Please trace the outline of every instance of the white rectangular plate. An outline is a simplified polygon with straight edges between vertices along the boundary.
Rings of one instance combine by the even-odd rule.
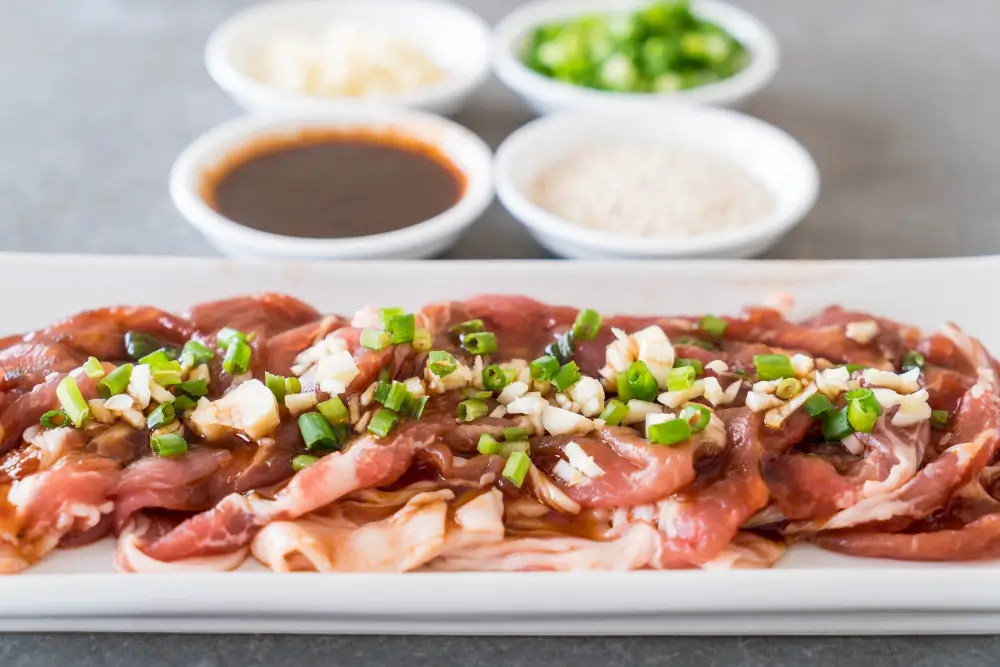
[[[991,563],[934,565],[858,559],[797,546],[773,570],[591,573],[336,575],[270,573],[252,562],[236,573],[125,575],[112,572],[112,545],[107,541],[81,549],[59,551],[23,575],[0,578],[0,631],[85,631],[559,634],[765,634],[1000,633],[1000,566]],[[544,301],[596,308],[605,312],[665,314],[734,313],[746,304],[761,304],[778,291],[795,295],[799,316],[834,302],[930,328],[952,320],[1000,351],[1000,317],[989,295],[1000,276],[1000,258],[842,262],[676,262],[672,263],[454,262],[263,264],[195,259],[0,254],[0,283],[4,288],[0,336],[39,327],[85,308],[116,304],[148,304],[179,311],[199,301],[264,290],[290,293],[325,311],[350,313],[368,303],[416,307],[429,302],[487,292],[523,293]]]

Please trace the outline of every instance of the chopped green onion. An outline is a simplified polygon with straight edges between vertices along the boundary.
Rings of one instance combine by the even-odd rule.
[[[412,420],[419,420],[421,417],[429,399],[429,396],[416,397],[411,394],[404,405],[403,410],[406,415]]]
[[[446,377],[456,370],[458,366],[457,360],[450,352],[438,350],[434,350],[429,353],[428,360],[428,366],[431,372],[436,376],[441,378]]]
[[[287,394],[286,387],[286,377],[265,372],[265,384],[275,397],[276,401],[280,404],[284,404],[284,399]]]
[[[404,315],[405,311],[399,307],[391,307],[387,308],[383,308],[379,310],[379,315],[382,327],[385,331],[390,331],[391,323],[394,318]]]
[[[703,431],[708,425],[711,419],[711,412],[706,406],[689,402],[680,413],[679,418],[689,423],[692,433],[697,433]]]
[[[513,452],[509,457],[502,473],[503,477],[509,480],[516,486],[520,488],[530,467],[530,459],[527,453],[523,452]]]
[[[699,320],[698,329],[709,335],[717,338],[722,337],[729,324],[720,318],[710,315],[706,315]]]
[[[171,387],[182,383],[182,377],[180,371],[171,370],[167,370],[157,370],[152,372],[152,379],[158,384],[164,387]]]
[[[499,442],[494,437],[487,433],[483,433],[480,437],[477,446],[477,451],[482,454],[489,455],[495,455],[499,454],[501,446]]]
[[[790,378],[784,378],[780,380],[775,390],[775,394],[781,399],[788,400],[798,395],[802,390],[802,382],[796,378],[792,377]]]
[[[814,417],[819,417],[826,413],[836,409],[834,405],[825,395],[817,393],[812,395],[804,402],[803,407],[809,416]]]
[[[426,329],[422,328],[417,328],[414,333],[414,337],[412,343],[414,350],[418,352],[428,352],[433,347],[433,338],[430,332]]]
[[[656,379],[643,361],[636,361],[631,364],[627,372],[627,382],[632,396],[638,400],[647,401],[651,401],[657,396],[658,390],[658,384]]]
[[[482,355],[491,354],[497,351],[498,347],[496,340],[495,334],[491,332],[478,332],[464,335],[461,341],[462,347],[471,354]]]
[[[311,450],[320,448],[327,449],[335,447],[339,442],[337,436],[329,423],[324,416],[317,412],[308,412],[298,416],[298,425],[307,449]]]
[[[293,470],[297,472],[311,465],[319,460],[319,457],[313,455],[303,454],[294,457],[291,462]]]
[[[601,327],[602,319],[601,315],[597,311],[590,309],[585,309],[578,312],[572,328],[572,334],[574,339],[579,340],[593,340],[597,335]]]
[[[710,351],[713,351],[719,349],[717,345],[709,341],[705,341],[691,336],[680,336],[673,341],[675,346],[681,346],[696,347]]]
[[[939,430],[943,430],[947,429],[950,417],[948,411],[944,410],[933,410],[931,413],[930,421],[932,428]]]
[[[822,415],[823,419],[822,434],[827,442],[839,442],[854,432],[848,419],[848,408],[843,408],[832,412],[827,412]]]
[[[465,422],[471,422],[487,414],[489,410],[487,404],[481,399],[467,399],[459,403],[457,407],[457,416],[460,421]]]
[[[337,396],[334,396],[329,399],[318,404],[316,408],[329,423],[345,423],[349,421],[349,410],[341,399]]]
[[[906,372],[915,368],[924,369],[926,361],[924,355],[914,349],[907,352],[902,361],[901,370]]]
[[[414,341],[415,332],[415,317],[412,313],[395,317],[390,321],[388,329],[391,336],[391,342],[394,344],[401,344]]]
[[[599,417],[609,426],[616,426],[620,425],[622,421],[628,413],[628,409],[625,403],[618,399],[612,399],[607,402],[603,411]]]
[[[860,364],[845,364],[843,367],[847,370],[849,374],[853,374],[857,371],[861,371],[866,370],[867,366]]]
[[[211,362],[214,358],[214,353],[210,348],[199,341],[191,339],[187,341],[184,346],[181,355],[182,362],[186,362],[192,366]]]
[[[668,375],[667,388],[670,391],[679,391],[691,388],[695,382],[696,376],[696,372],[694,368],[690,366],[683,366],[671,368]]]
[[[400,420],[400,415],[389,409],[383,408],[376,413],[369,423],[367,430],[377,437],[382,438],[386,437],[393,429]]]
[[[160,343],[155,336],[142,332],[129,331],[124,336],[124,340],[127,353],[130,358],[134,359],[138,359],[147,355],[161,347]]]
[[[760,355],[754,355],[753,359],[757,375],[760,380],[768,381],[786,378],[795,377],[795,373],[788,355],[784,354],[762,354]]]
[[[655,424],[649,427],[647,435],[650,442],[654,444],[673,445],[688,440],[692,434],[692,428],[690,423],[683,418],[679,418]]]
[[[234,342],[239,341],[245,344],[249,342],[248,336],[243,332],[229,327],[225,327],[218,332],[216,338],[217,345],[226,351]]]
[[[508,379],[504,371],[497,365],[493,364],[484,368],[482,372],[482,381],[485,388],[493,392],[500,392],[508,383]]]
[[[851,403],[857,403],[869,411],[873,412],[877,415],[881,415],[883,411],[882,407],[871,390],[866,388],[858,388],[846,392],[845,399]]]
[[[379,382],[374,393],[374,400],[377,402],[382,403],[387,399],[392,387],[392,382],[385,380],[379,380]]]
[[[546,346],[544,350],[546,354],[554,357],[562,365],[568,363],[572,358],[575,352],[575,344],[572,330],[563,334],[557,335],[554,342]]]
[[[103,377],[105,373],[101,362],[96,357],[90,356],[83,365],[83,369],[87,376],[94,379]]]
[[[628,382],[628,373],[624,371],[616,374],[616,392],[619,399],[626,403],[635,397],[631,388]]]
[[[393,381],[390,386],[388,393],[382,403],[385,407],[397,412],[401,411],[406,403],[412,397],[405,384],[397,381]]]
[[[175,433],[151,436],[150,443],[152,452],[157,456],[166,457],[181,455],[188,451],[188,445],[185,439],[181,436]]]
[[[296,377],[289,377],[285,379],[285,394],[296,394],[301,393],[302,389],[301,385],[301,381]]]
[[[461,336],[467,334],[480,332],[484,331],[484,324],[482,320],[478,319],[471,320],[456,324],[451,327],[451,332],[457,336]]]
[[[500,443],[500,455],[504,457],[508,457],[515,452],[530,453],[530,443],[524,439],[519,441],[506,442]]]
[[[82,427],[90,416],[90,408],[80,391],[75,379],[71,376],[66,376],[57,386],[56,394],[62,408],[76,427]]]
[[[71,421],[68,414],[63,410],[57,409],[45,412],[40,419],[41,426],[46,429],[53,429],[69,425]]]
[[[189,396],[182,395],[175,398],[173,402],[175,413],[179,413],[196,405],[195,400]]]
[[[109,373],[98,382],[98,388],[100,395],[106,399],[124,392],[128,386],[133,368],[133,364],[124,364]]]
[[[531,362],[530,367],[530,372],[532,379],[540,381],[546,381],[551,379],[560,368],[559,361],[553,356],[547,355],[538,358]]]
[[[526,440],[529,436],[528,430],[524,428],[512,427],[504,427],[502,430],[503,437],[505,441],[513,441]]]
[[[463,399],[482,399],[491,398],[493,394],[491,391],[478,389],[474,387],[465,387],[460,390],[460,393]]]
[[[378,381],[382,382],[386,382],[390,380],[391,372],[389,367],[384,366],[379,369]]]
[[[852,401],[848,403],[847,414],[848,421],[855,431],[868,433],[872,431],[878,418],[878,413],[857,401]]]
[[[239,375],[245,373],[250,367],[251,348],[247,343],[239,339],[235,339],[227,348],[223,363],[223,369],[231,375]]]
[[[375,329],[363,329],[360,339],[362,347],[371,350],[380,350],[388,346],[391,340],[390,335],[384,331]]]
[[[564,391],[570,387],[581,379],[581,374],[576,363],[571,361],[561,367],[557,373],[552,377],[551,381],[558,391]]]
[[[149,354],[144,356],[138,360],[138,364],[145,364],[154,370],[168,364],[171,360],[166,353],[165,348],[161,348],[154,351]],[[180,366],[178,363],[178,369]]]
[[[675,368],[680,367],[690,367],[695,369],[696,376],[704,374],[704,367],[701,361],[697,359],[685,358],[680,358],[675,360],[674,365]]]
[[[174,421],[176,417],[175,408],[171,402],[167,402],[159,405],[147,416],[147,426],[151,431],[167,425]]]

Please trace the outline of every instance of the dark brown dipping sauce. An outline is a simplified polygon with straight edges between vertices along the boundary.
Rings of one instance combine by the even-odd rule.
[[[462,195],[465,185],[463,176],[453,164],[435,148],[408,136],[397,133],[304,131],[296,135],[279,136],[252,143],[230,156],[227,162],[206,176],[201,189],[205,201],[223,216],[253,228],[282,235],[309,238],[336,238],[366,236],[401,229],[434,217],[452,207]]]

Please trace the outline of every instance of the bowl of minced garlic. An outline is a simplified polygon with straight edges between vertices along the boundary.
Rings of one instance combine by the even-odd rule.
[[[568,112],[541,118],[522,127],[501,145],[494,161],[499,201],[548,249],[559,256],[578,258],[738,258],[762,254],[807,215],[819,193],[818,171],[808,152],[788,134],[757,119],[733,111],[709,108],[663,107],[593,113]]]
[[[480,17],[454,4],[432,0],[296,0],[255,5],[232,16],[214,31],[206,47],[206,65],[213,79],[246,110],[311,111],[368,103],[416,108],[447,114],[455,113],[489,73],[488,28]]]

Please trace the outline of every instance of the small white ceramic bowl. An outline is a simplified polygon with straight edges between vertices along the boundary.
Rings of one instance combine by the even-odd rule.
[[[451,246],[466,229],[477,220],[493,199],[490,149],[476,134],[452,121],[428,113],[409,110],[348,108],[322,114],[300,115],[261,114],[242,117],[217,126],[191,143],[175,161],[170,176],[170,192],[177,210],[216,248],[225,255],[240,258],[318,259],[421,258],[437,255]],[[449,209],[430,219],[399,230],[360,237],[321,239],[290,237],[257,230],[226,218],[206,203],[202,195],[202,187],[207,174],[228,162],[227,157],[262,139],[297,135],[304,129],[348,131],[352,128],[366,130],[385,130],[410,136],[432,146],[454,164],[464,177],[465,187],[459,200]]]
[[[325,111],[351,106],[378,104],[416,108],[447,115],[457,112],[489,74],[489,26],[478,15],[455,4],[436,0],[295,0],[287,2],[273,2],[252,6],[236,13],[217,28],[206,43],[205,65],[214,81],[247,111]],[[287,31],[312,35],[339,21],[375,26],[388,31],[418,48],[448,76],[442,82],[402,94],[353,98],[319,98],[278,89],[260,82],[249,73],[267,38]]]
[[[621,93],[591,89],[554,80],[529,69],[521,60],[527,39],[534,28],[547,23],[569,20],[587,14],[602,14],[635,11],[650,4],[650,0],[541,0],[523,5],[503,19],[494,30],[492,47],[494,68],[499,78],[538,113],[574,108],[596,110],[665,103],[698,104],[737,107],[771,81],[779,68],[779,51],[777,40],[768,28],[750,14],[729,4],[715,0],[693,0],[691,7],[694,14],[719,25],[743,44],[750,52],[750,63],[744,70],[725,80],[686,90],[664,93]]]
[[[762,121],[731,110],[702,107],[672,106],[607,112],[564,112],[534,120],[513,133],[499,148],[493,164],[498,197],[507,210],[524,225],[543,246],[563,257],[590,259],[617,258],[741,258],[762,253],[798,223],[814,205],[819,189],[819,173],[809,153],[788,134]],[[534,203],[530,195],[533,184],[546,169],[589,145],[617,141],[656,143],[683,146],[729,161],[757,179],[773,194],[775,206],[770,214],[755,223],[738,229],[684,238],[656,238],[620,235],[589,228],[561,219]]]

